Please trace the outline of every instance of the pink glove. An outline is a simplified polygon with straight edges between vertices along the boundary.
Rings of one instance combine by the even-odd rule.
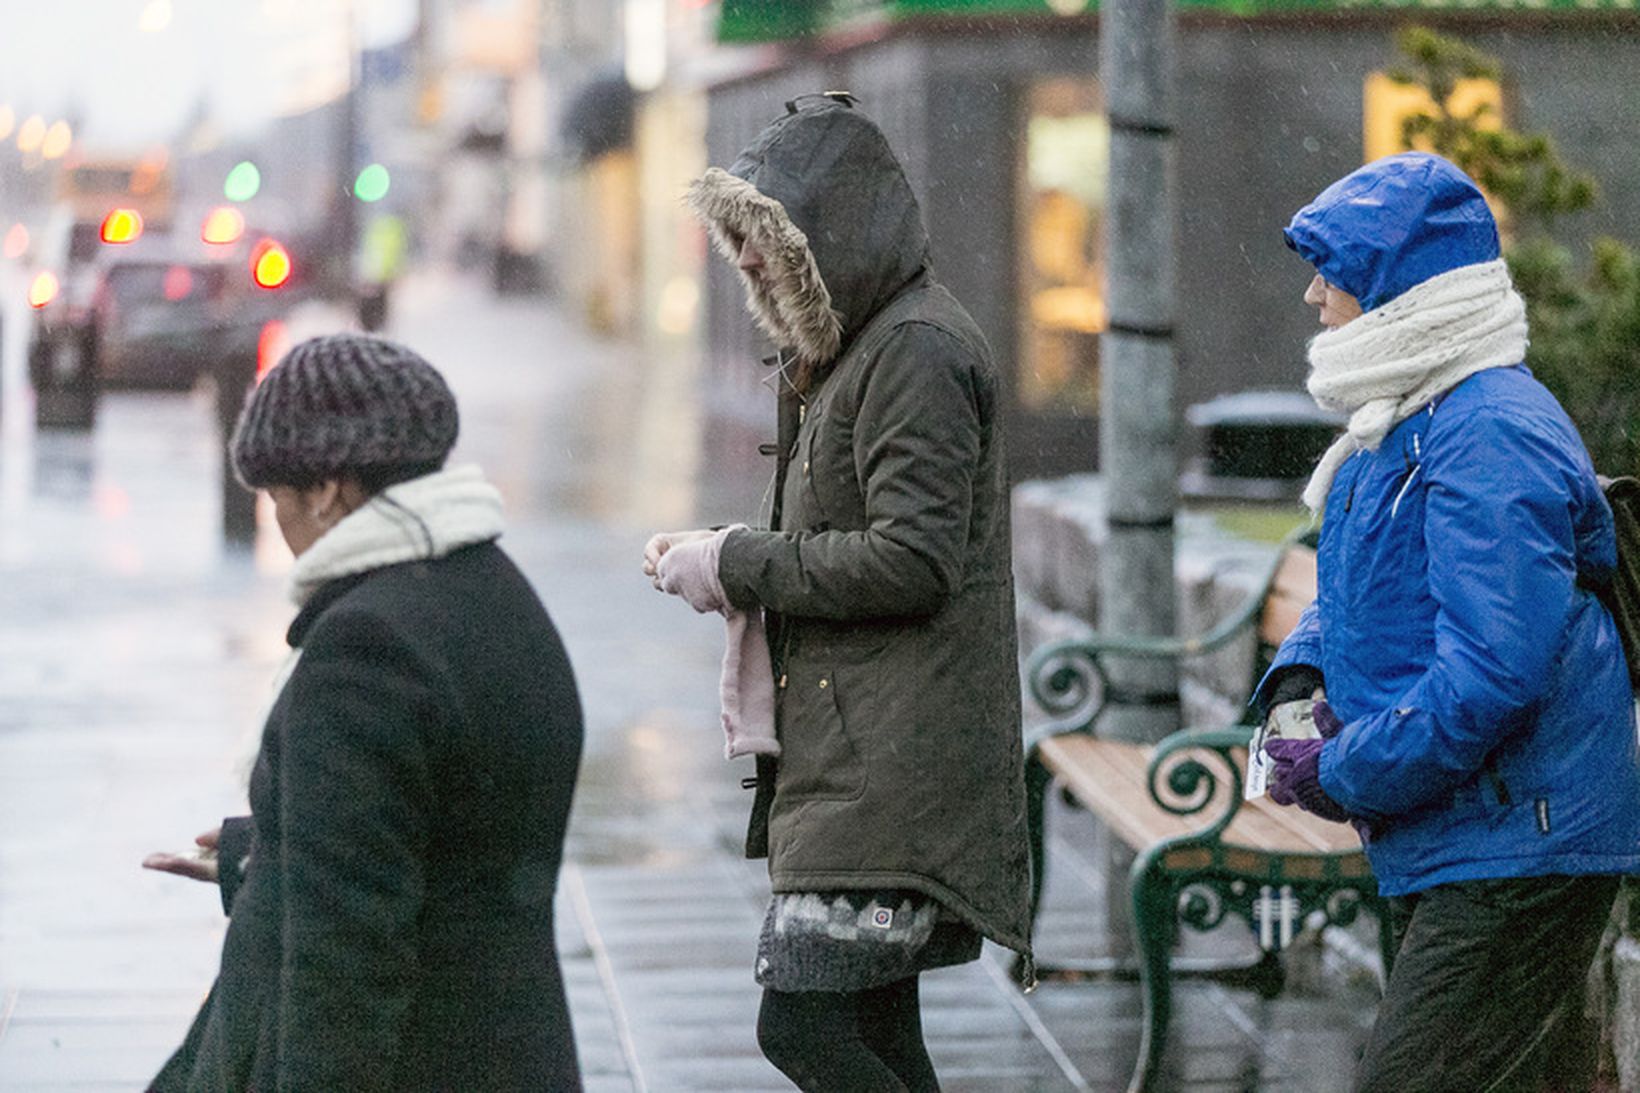
[[[664,532],[653,535],[646,543],[643,558],[643,571],[645,575],[654,578],[659,560],[669,549],[682,543],[708,539],[716,534],[716,530],[701,529],[677,532]]]
[[[706,538],[676,543],[661,556],[656,565],[656,582],[661,591],[680,596],[698,612],[703,613],[726,610],[729,605],[718,575],[718,566],[721,547],[729,529],[724,529]]]

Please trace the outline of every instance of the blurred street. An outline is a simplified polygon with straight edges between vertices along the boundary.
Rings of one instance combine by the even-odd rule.
[[[244,811],[240,773],[293,610],[283,598],[284,557],[269,520],[253,553],[219,546],[215,432],[208,393],[108,395],[93,434],[33,434],[13,420],[0,466],[0,1058],[0,1090],[138,1090],[178,1041],[213,976],[224,924],[213,889],[137,867],[149,851],[181,848],[224,815]],[[643,542],[653,529],[753,512],[763,485],[695,468],[693,377],[684,361],[643,360],[633,347],[595,340],[541,301],[497,302],[475,283],[425,273],[405,285],[390,334],[411,343],[448,374],[464,409],[456,460],[478,460],[505,494],[511,526],[503,541],[536,585],[565,636],[579,677],[590,730],[558,906],[562,950],[586,1083],[591,1090],[775,1090],[786,1086],[755,1046],[752,956],[767,889],[762,863],[740,858],[749,765],[722,761],[716,690],[721,628],[653,591],[637,569]],[[949,1091],[1122,1089],[1137,1049],[1140,1021],[1137,984],[1049,983],[1027,998],[1010,984],[1005,956],[993,949],[978,963],[927,975],[923,992],[931,1053]],[[1165,1088],[1343,1090],[1376,993],[1369,983],[1317,992],[1298,986],[1276,1002],[1197,983],[1179,988]],[[1095,829],[1085,816],[1055,817],[1055,868],[1038,948],[1055,957],[1106,953]],[[292,338],[336,327],[342,316],[313,304],[291,317]],[[705,495],[738,499],[739,511],[698,511]],[[1249,945],[1245,929],[1231,928],[1224,945]]]
[[[462,406],[454,463],[479,463],[506,503],[504,545],[539,592],[566,641],[588,729],[557,897],[556,924],[583,1077],[592,1093],[790,1089],[756,1043],[755,949],[770,890],[764,862],[743,859],[752,760],[724,761],[718,687],[724,624],[652,589],[639,567],[650,534],[766,518],[778,385],[842,359],[757,308],[777,300],[855,341],[925,261],[990,347],[1001,470],[1009,489],[1019,650],[1086,712],[1111,699],[1097,734],[1132,743],[1235,722],[1275,643],[1335,570],[1291,543],[1307,482],[1349,417],[1310,389],[1317,325],[1354,321],[1311,295],[1372,309],[1282,227],[1359,166],[1416,150],[1471,174],[1491,212],[1472,223],[1518,287],[1532,336],[1514,353],[1562,404],[1603,473],[1640,474],[1640,99],[1633,76],[1640,17],[1635,0],[677,0],[125,0],[88,22],[72,5],[7,4],[0,22],[0,1093],[142,1090],[182,1038],[216,974],[226,924],[217,889],[140,866],[247,810],[245,782],[286,647],[290,558],[271,509],[222,479],[225,423],[243,387],[303,338],[353,328],[405,341],[446,375]],[[943,1088],[956,1093],[1126,1090],[1145,1030],[1127,869],[1163,832],[1201,782],[1102,747],[1047,791],[1048,861],[1035,955],[1059,973],[1024,995],[1003,949],[921,980],[925,1036]],[[1176,945],[1170,1031],[1151,1093],[1348,1090],[1379,1001],[1376,922],[1354,918],[1353,845],[1303,860],[1195,830],[1167,870],[1209,879],[1176,889]],[[1640,1091],[1640,918],[1627,885],[1584,1001],[1603,1082]],[[1254,961],[1293,917],[1290,863],[1331,896],[1281,947],[1284,987],[1274,999],[1191,974]],[[770,159],[765,127],[807,126],[821,109],[893,152]],[[1226,643],[1180,641],[1182,667],[1120,651],[1078,676],[1059,656],[1085,636],[1197,638],[1222,632]],[[700,183],[738,162],[773,236],[703,209]],[[932,771],[996,769],[945,751],[896,763],[902,781],[989,816]],[[1432,483],[1417,438],[1388,512],[1417,511]],[[998,645],[983,686],[942,659],[934,681],[1002,695],[1008,654]],[[876,302],[851,302],[853,273],[904,257]],[[869,202],[845,215],[806,194],[819,184]],[[926,822],[970,862],[988,828],[958,835]],[[882,813],[917,794],[852,809],[899,835]],[[846,419],[857,477],[871,435]],[[929,714],[914,739],[942,743],[947,719]],[[917,672],[884,670],[921,701]],[[1102,809],[1125,843],[1070,800]],[[917,518],[957,506],[912,500]],[[1297,577],[1268,580],[1279,554]]]

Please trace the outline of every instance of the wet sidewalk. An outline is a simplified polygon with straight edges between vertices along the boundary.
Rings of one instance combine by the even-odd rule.
[[[146,852],[186,845],[194,834],[243,809],[242,764],[294,610],[284,601],[282,551],[269,535],[252,551],[225,550],[217,540],[216,438],[206,394],[111,396],[92,436],[31,435],[12,422],[0,451],[0,1091],[138,1090],[176,1044],[213,976],[224,925],[214,890],[137,868]],[[465,415],[457,457],[480,461],[506,497],[511,527],[503,541],[536,585],[565,636],[582,688],[589,733],[559,899],[560,946],[589,1090],[778,1090],[790,1087],[759,1055],[753,1029],[758,1000],[750,966],[768,886],[762,865],[740,857],[750,761],[724,762],[715,698],[722,625],[654,592],[637,568],[649,532],[695,519],[688,366],[642,359],[632,348],[596,341],[540,303],[497,302],[461,280],[427,279],[396,300],[397,336],[415,345],[449,375]],[[1050,983],[1027,998],[1009,982],[1006,954],[990,949],[980,962],[925,977],[925,1020],[931,1052],[948,1091],[1119,1090],[1138,1050],[1139,989],[1132,983]],[[1273,1001],[1193,983],[1179,988],[1164,1089],[1321,1091],[1347,1088],[1350,1062],[1371,1014],[1371,987],[1297,991]],[[1085,814],[1055,814],[1052,877],[1038,948],[1059,957],[1106,954],[1098,834]],[[763,483],[712,483],[711,494],[756,504]],[[319,310],[302,319],[314,331],[338,320]],[[1251,946],[1231,929],[1223,944]]]

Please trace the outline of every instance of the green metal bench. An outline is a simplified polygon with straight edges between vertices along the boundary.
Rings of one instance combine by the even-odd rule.
[[[1108,703],[1124,698],[1111,687],[1105,661],[1114,658],[1163,658],[1178,661],[1212,654],[1253,630],[1257,636],[1248,676],[1256,684],[1278,645],[1315,594],[1315,555],[1309,547],[1289,540],[1269,568],[1257,592],[1209,632],[1197,638],[1100,636],[1051,643],[1033,651],[1026,668],[1031,694],[1052,719],[1027,738],[1027,788],[1033,863],[1033,908],[1040,899],[1045,865],[1044,802],[1056,781],[1068,797],[1097,816],[1136,856],[1129,877],[1137,958],[1037,965],[1040,978],[1137,977],[1142,985],[1144,1032],[1129,1091],[1147,1090],[1163,1054],[1170,1019],[1172,977],[1205,977],[1253,989],[1268,998],[1281,992],[1285,976],[1278,954],[1299,927],[1319,915],[1326,925],[1348,926],[1365,909],[1376,916],[1386,972],[1392,959],[1387,918],[1354,830],[1267,800],[1242,800],[1251,713],[1237,725],[1219,730],[1178,732],[1154,746],[1099,739],[1095,728]],[[1198,931],[1212,929],[1232,915],[1243,919],[1259,937],[1261,955],[1251,963],[1174,962],[1181,924]]]

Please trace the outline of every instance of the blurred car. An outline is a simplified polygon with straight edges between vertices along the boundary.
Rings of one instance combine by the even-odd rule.
[[[33,374],[37,394],[102,387],[188,388],[223,359],[253,360],[263,327],[283,317],[303,289],[297,266],[287,250],[264,234],[247,228],[236,210],[237,225],[231,235],[214,237],[207,231],[143,230],[127,242],[102,243],[108,232],[102,229],[88,258],[69,262],[58,297],[37,310]],[[84,232],[77,227],[69,236],[83,240]]]
[[[91,325],[95,332],[95,375],[103,386],[134,386],[185,389],[193,385],[220,351],[223,331],[231,326],[229,271],[226,264],[185,258],[170,247],[151,246],[109,259],[100,272],[91,310]]]
[[[36,393],[37,423],[48,427],[89,428],[94,422],[96,406],[95,330],[88,318],[97,280],[93,264],[102,246],[99,221],[80,220],[70,208],[58,207],[35,236],[30,262],[37,272],[29,293],[34,316],[27,352],[30,381]]]

